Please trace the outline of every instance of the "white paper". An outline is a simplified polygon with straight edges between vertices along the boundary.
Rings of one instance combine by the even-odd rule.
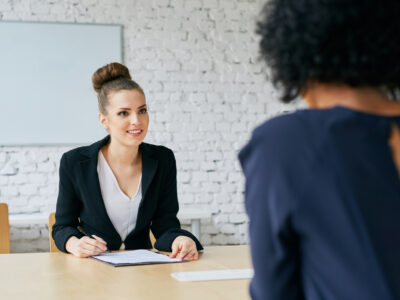
[[[124,251],[120,252],[104,253],[100,255],[92,257],[99,260],[113,264],[145,264],[160,263],[164,263],[179,262],[180,260],[176,258],[170,258],[166,255],[157,253],[147,250],[134,250],[130,251]]]
[[[220,280],[241,279],[245,279],[252,278],[254,273],[253,269],[229,269],[225,270],[209,270],[205,271],[185,272],[179,272],[171,273],[172,277],[173,277],[179,281],[201,281]]]

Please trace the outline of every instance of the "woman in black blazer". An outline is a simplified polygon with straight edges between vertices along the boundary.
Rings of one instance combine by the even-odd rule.
[[[170,256],[185,259],[198,259],[198,251],[203,249],[199,241],[189,232],[181,229],[177,217],[178,207],[176,173],[176,164],[173,152],[165,147],[142,143],[147,131],[149,120],[144,93],[140,86],[131,79],[128,69],[119,63],[111,63],[96,71],[92,78],[94,88],[98,94],[100,122],[111,135],[89,146],[76,148],[64,154],[61,159],[59,192],[56,211],[56,222],[53,227],[52,235],[59,250],[81,257],[96,255],[108,250],[151,248],[149,234],[150,228],[156,239],[155,248],[164,251],[172,251]],[[104,189],[99,178],[99,158],[102,154],[117,183],[122,196],[130,199],[140,191],[142,196],[138,204],[136,222],[131,221],[134,228],[123,240],[110,218],[102,193]],[[112,207],[114,199],[108,196],[108,208]]]

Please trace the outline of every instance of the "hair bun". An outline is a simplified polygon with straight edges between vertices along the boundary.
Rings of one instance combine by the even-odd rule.
[[[108,82],[120,78],[132,79],[131,78],[128,68],[120,63],[115,62],[106,65],[98,69],[92,76],[92,82],[94,90],[98,93],[101,91],[102,86]]]

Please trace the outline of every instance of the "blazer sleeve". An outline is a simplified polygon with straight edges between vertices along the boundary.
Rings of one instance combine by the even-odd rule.
[[[246,178],[245,201],[246,210],[249,217],[249,233],[254,273],[250,286],[250,293],[253,300],[262,299],[266,300],[279,299],[293,300],[303,299],[301,286],[298,239],[293,226],[293,187],[290,175],[291,160],[284,155],[285,150],[273,139],[266,139],[260,136],[259,132],[255,132],[249,144],[240,152],[239,157]]]
[[[61,159],[59,171],[59,189],[56,210],[56,221],[53,226],[52,233],[53,238],[58,249],[64,252],[67,252],[65,245],[68,240],[71,236],[82,237],[82,234],[76,229],[79,224],[79,218],[81,207],[81,203],[76,193],[71,174],[72,167],[68,164],[66,154],[64,154]]]
[[[202,250],[203,248],[201,244],[193,234],[185,230],[181,229],[180,223],[177,217],[179,207],[177,195],[177,178],[176,161],[172,151],[168,149],[168,156],[166,159],[166,168],[160,194],[161,195],[157,206],[155,214],[153,217],[151,225],[151,229],[156,239],[155,248],[162,251],[171,251],[171,245],[175,238],[181,235],[191,238],[196,244],[197,250]]]

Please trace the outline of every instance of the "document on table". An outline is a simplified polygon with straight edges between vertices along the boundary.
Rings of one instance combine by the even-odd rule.
[[[183,272],[179,272],[171,273],[171,276],[180,281],[201,281],[220,280],[243,279],[247,279],[252,278],[254,273],[253,269],[227,269],[225,270],[209,270],[205,271]]]
[[[147,250],[132,250],[130,251],[126,251],[106,253],[96,256],[92,256],[92,258],[96,259],[109,264],[116,267],[121,266],[140,265],[151,264],[155,264],[172,263],[183,262],[176,258],[170,258],[166,255]]]

